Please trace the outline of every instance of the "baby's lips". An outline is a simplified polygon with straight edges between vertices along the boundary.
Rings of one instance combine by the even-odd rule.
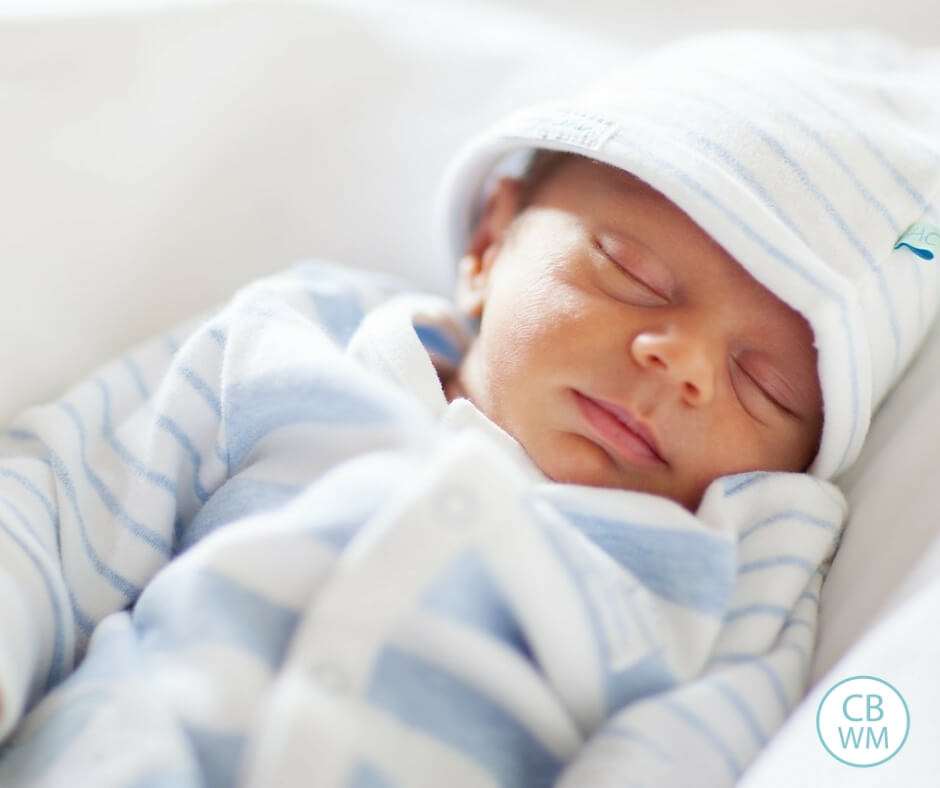
[[[628,408],[603,400],[595,399],[596,403],[613,415],[648,445],[651,451],[661,460],[665,463],[660,442],[652,427],[633,414]]]

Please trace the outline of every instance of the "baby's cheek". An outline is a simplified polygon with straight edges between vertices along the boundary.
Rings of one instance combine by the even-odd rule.
[[[700,454],[694,462],[691,450],[684,466],[689,470],[688,476],[704,487],[716,478],[736,473],[765,467],[774,442],[769,432],[760,430],[762,425],[750,416],[743,417],[732,407],[730,413],[716,413],[698,444]]]
[[[729,464],[737,464],[740,471],[762,470],[773,471],[802,471],[809,462],[803,460],[808,456],[809,446],[800,434],[789,428],[779,426],[775,429],[755,430],[750,439],[741,441],[742,449],[737,457],[733,456],[728,457]]]
[[[489,324],[481,327],[486,329],[484,336],[487,347],[487,355],[496,363],[505,363],[513,367],[531,362],[545,344],[556,341],[559,321],[548,297],[540,293],[529,292],[514,300],[507,300],[500,304],[498,310],[490,313],[491,320]],[[489,317],[484,312],[484,321]]]

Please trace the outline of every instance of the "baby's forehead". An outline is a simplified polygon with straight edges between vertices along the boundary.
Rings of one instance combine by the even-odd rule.
[[[607,163],[580,155],[565,152],[540,150],[534,155],[523,178],[521,207],[525,207],[530,202],[549,191],[560,192],[572,198],[604,197],[608,200],[628,204],[634,208],[640,200],[646,210],[667,212],[693,226],[704,243],[715,243],[709,234],[698,225],[677,205],[660,191],[635,174]]]
[[[569,182],[569,187],[590,187],[592,182],[604,181],[619,182],[625,188],[648,190],[660,194],[655,189],[633,173],[602,161],[578,154],[562,151],[540,149],[534,151],[525,172],[524,180],[536,181],[541,185],[546,185],[562,176]]]
[[[625,233],[636,227],[638,208],[647,214],[666,214],[673,223],[682,225],[687,234],[680,240],[697,242],[713,248],[733,260],[710,234],[690,217],[683,209],[657,189],[635,174],[606,163],[580,155],[553,151],[540,151],[533,160],[525,177],[535,182],[539,193],[533,196],[553,194],[566,196],[580,206],[604,211],[604,217],[609,223],[621,225]]]

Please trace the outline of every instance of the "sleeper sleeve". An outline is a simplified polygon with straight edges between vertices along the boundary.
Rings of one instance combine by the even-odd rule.
[[[172,557],[177,531],[226,475],[225,455],[219,451],[220,421],[212,383],[219,380],[224,353],[209,321],[163,336],[102,367],[55,401],[23,412],[0,437],[0,717],[0,737],[6,736],[29,705],[66,676],[80,657],[95,625],[106,615],[132,604],[149,578]]]
[[[238,292],[224,308],[154,340],[101,368],[54,402],[25,411],[0,436],[0,741],[10,732],[25,710],[73,669],[97,623],[108,614],[132,606],[149,579],[177,553],[205,534],[207,503],[230,478],[248,468],[267,481],[275,471],[283,488],[328,470],[359,446],[397,441],[392,423],[422,418],[368,376],[344,354],[344,347],[365,312],[403,287],[398,281],[325,264],[308,263],[255,282]]]

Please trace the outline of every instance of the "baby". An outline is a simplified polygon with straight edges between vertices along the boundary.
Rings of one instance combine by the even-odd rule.
[[[712,36],[676,45],[610,76],[576,99],[522,109],[468,144],[445,179],[440,222],[457,275],[456,304],[386,277],[312,263],[248,286],[216,314],[109,365],[51,405],[23,413],[0,442],[0,699],[0,783],[7,785],[510,786],[731,785],[804,693],[821,586],[846,514],[845,500],[828,479],[857,457],[873,410],[915,351],[937,309],[939,275],[918,249],[918,227],[937,220],[930,199],[940,182],[940,157],[923,130],[940,126],[921,93],[936,83],[937,62],[879,40],[749,35]]]

